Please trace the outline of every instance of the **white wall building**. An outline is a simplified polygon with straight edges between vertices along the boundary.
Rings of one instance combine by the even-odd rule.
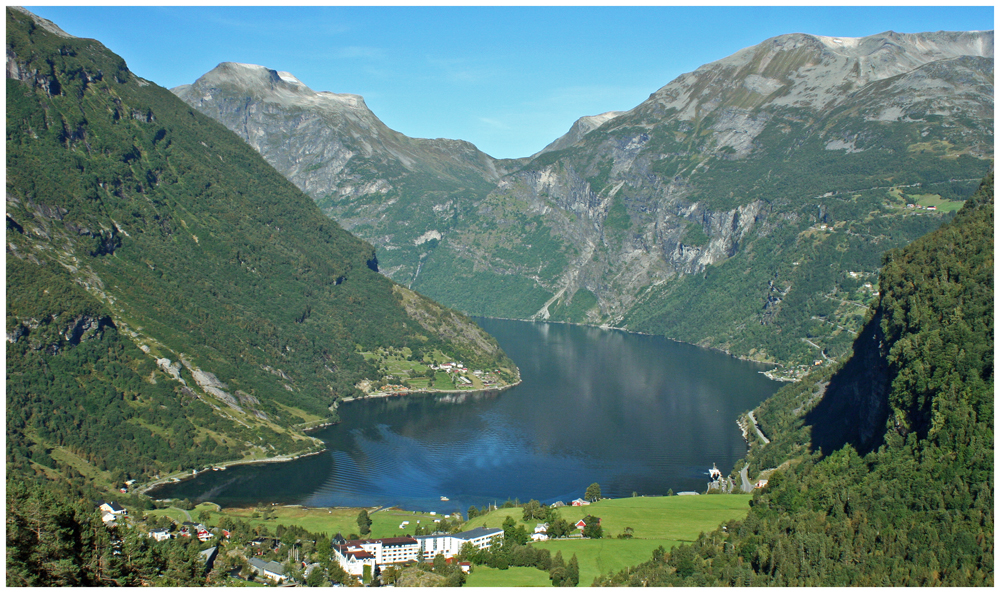
[[[341,567],[349,574],[360,578],[363,574],[365,564],[370,566],[373,575],[376,564],[376,559],[374,555],[358,546],[353,547],[347,544],[333,546],[333,556]]]
[[[350,540],[342,544],[334,546],[334,556],[345,571],[355,576],[361,576],[363,572],[363,565],[371,565],[373,573],[376,565],[383,567],[389,565],[416,560],[419,550],[419,543],[412,537],[394,537],[377,539]]]
[[[446,559],[459,554],[463,545],[468,542],[478,549],[488,548],[494,540],[503,540],[503,530],[498,528],[477,528],[468,531],[452,534],[442,535],[419,536],[415,538],[419,543],[425,559],[430,560],[438,554],[442,554]]]

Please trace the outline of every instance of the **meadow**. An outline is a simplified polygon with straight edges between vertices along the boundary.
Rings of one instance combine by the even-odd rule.
[[[314,533],[322,533],[332,537],[339,532],[345,537],[359,532],[357,520],[361,508],[310,508],[298,506],[276,506],[253,508],[230,508],[220,509],[215,503],[201,503],[188,512],[192,521],[198,522],[201,511],[207,511],[209,515],[206,525],[215,526],[223,516],[235,517],[252,525],[266,526],[272,530],[278,525],[298,526]],[[442,515],[396,509],[381,509],[376,512],[368,508],[372,522],[370,537],[377,538],[412,534],[418,523],[422,525],[433,523],[437,519],[445,519]],[[189,520],[182,509],[175,507],[146,511],[149,516],[164,515],[181,522]],[[399,528],[403,521],[409,521],[409,525]]]
[[[653,551],[660,546],[669,550],[680,543],[694,541],[700,533],[710,531],[731,520],[745,517],[749,509],[750,494],[675,496],[663,497],[638,497],[602,500],[585,507],[564,507],[560,509],[561,517],[573,523],[589,515],[600,517],[604,535],[602,539],[567,538],[531,544],[549,550],[554,555],[558,550],[567,562],[575,553],[579,562],[581,586],[589,586],[597,576],[617,571],[649,560]],[[548,584],[546,573],[535,569],[499,570],[476,566],[466,586],[530,586],[534,581],[524,582],[529,578],[523,570],[534,570],[543,580],[539,584]],[[521,508],[502,508],[466,521],[465,530],[477,527],[500,527],[509,516],[532,532],[538,521],[523,522]],[[617,539],[627,526],[633,529],[633,539]]]
[[[573,524],[587,515],[600,516],[604,534],[602,539],[566,538],[530,544],[561,554],[567,562],[575,553],[579,562],[581,586],[588,586],[600,575],[618,571],[649,560],[653,551],[659,547],[669,550],[680,543],[694,541],[700,533],[713,530],[723,523],[747,516],[751,495],[733,494],[605,499],[584,507],[563,506],[559,511],[561,517]],[[253,525],[268,526],[272,531],[277,525],[298,526],[314,533],[349,535],[358,533],[357,517],[361,508],[309,508],[297,506],[263,506],[256,508],[220,508],[217,504],[205,502],[186,512],[176,507],[147,511],[147,515],[157,516],[164,515],[180,522],[190,520],[197,521],[207,512],[207,525],[215,526],[223,516],[236,517]],[[419,521],[421,526],[445,518],[441,515],[390,508],[369,511],[372,522],[370,538],[378,538],[412,534]],[[512,567],[506,570],[477,566],[469,576],[466,586],[491,587],[549,586],[549,578],[546,572],[532,568]],[[523,522],[521,507],[497,509],[467,521],[462,528],[466,530],[484,526],[500,528],[509,516],[532,533],[537,521]],[[633,538],[617,539],[627,526],[633,530]],[[399,528],[403,521],[409,521],[409,525]]]

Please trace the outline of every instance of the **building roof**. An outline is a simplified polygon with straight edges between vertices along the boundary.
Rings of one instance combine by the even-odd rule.
[[[502,534],[503,530],[499,528],[475,528],[475,529],[453,534],[452,537],[465,540],[475,539],[480,537],[494,535],[498,533]]]
[[[397,537],[383,538],[380,540],[383,546],[392,545],[403,545],[416,544],[417,540],[412,537],[407,536],[405,537]]]
[[[418,542],[415,538],[408,536],[402,537],[391,537],[376,539],[366,539],[345,541],[344,544],[351,546],[359,546],[380,543],[384,546],[416,544]]]
[[[355,543],[353,544],[349,542],[348,544],[335,545],[334,548],[338,553],[346,557],[348,556],[352,556],[356,559],[374,558],[375,556],[369,552],[361,548]]]
[[[279,575],[284,576],[284,570],[282,565],[274,561],[265,561],[257,557],[249,559],[249,564],[257,569]]]
[[[110,508],[113,513],[119,513],[124,511],[125,509],[115,502],[104,502],[98,506],[103,506],[107,505],[109,509]]]

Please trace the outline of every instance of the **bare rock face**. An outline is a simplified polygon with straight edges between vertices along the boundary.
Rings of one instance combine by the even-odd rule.
[[[191,84],[177,87],[171,90],[197,109],[223,123],[242,137],[305,192],[316,198],[327,197],[335,201],[371,194],[384,195],[394,188],[396,179],[407,172],[431,174],[447,178],[471,174],[479,178],[494,180],[499,176],[492,159],[469,143],[457,140],[426,140],[409,138],[388,128],[368,108],[359,95],[313,91],[288,72],[279,72],[262,66],[225,62]]]
[[[845,354],[850,342],[836,336],[861,330],[845,308],[828,311],[824,300],[860,302],[843,279],[875,275],[882,252],[910,241],[939,223],[906,215],[906,205],[927,194],[954,201],[973,191],[993,156],[993,31],[904,34],[888,32],[863,38],[837,38],[800,34],[780,35],[676,78],[631,110],[580,118],[568,132],[531,158],[497,161],[461,141],[412,139],[386,128],[357,96],[312,92],[293,76],[258,66],[223,64],[191,85],[173,91],[241,135],[342,225],[379,248],[379,269],[399,283],[469,313],[514,318],[540,318],[622,326],[714,346],[759,359],[810,362],[825,352]],[[763,347],[746,329],[756,324],[799,345]],[[675,312],[680,306],[707,323],[689,323]],[[816,323],[837,329],[833,336],[817,330]],[[707,310],[727,302],[723,315]]]
[[[563,149],[571,146],[580,140],[587,134],[622,113],[621,111],[613,111],[591,116],[584,116],[577,120],[566,134],[557,139],[531,157],[536,157],[544,153]]]

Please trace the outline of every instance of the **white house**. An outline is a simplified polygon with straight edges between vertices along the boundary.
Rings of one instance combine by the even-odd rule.
[[[127,515],[127,510],[114,502],[104,502],[98,507],[103,513],[107,513],[118,516],[119,515]]]
[[[149,536],[158,541],[163,541],[167,539],[171,539],[170,528],[161,528],[159,529],[155,529],[148,532]]]
[[[377,564],[375,555],[357,546],[353,547],[348,544],[342,544],[333,546],[333,556],[341,567],[349,574],[360,578],[363,574],[365,565],[371,566],[372,575]]]
[[[420,544],[420,549],[425,558],[429,559],[441,553],[447,559],[460,553],[462,547],[466,542],[470,543],[478,549],[486,549],[496,540],[503,540],[503,530],[498,528],[477,528],[471,530],[454,534],[441,535],[419,536],[415,538]]]

